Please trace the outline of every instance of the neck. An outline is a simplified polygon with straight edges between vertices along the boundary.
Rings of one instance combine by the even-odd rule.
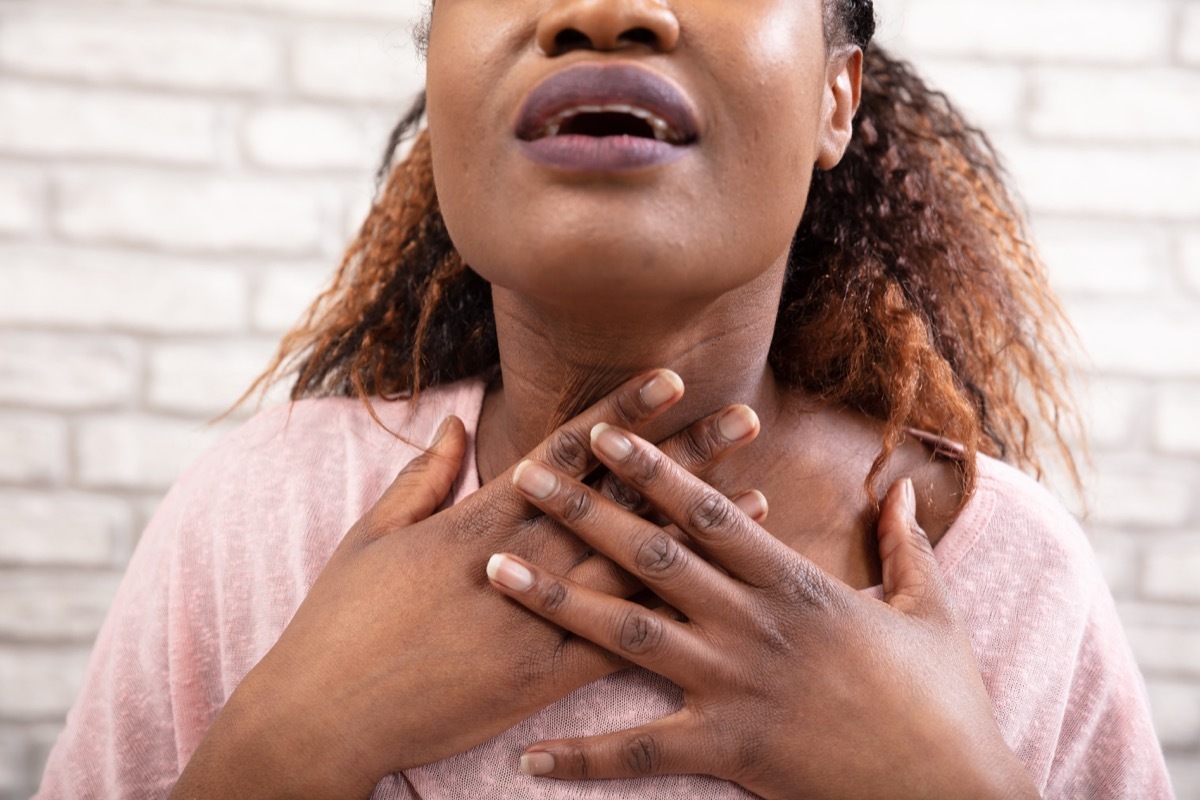
[[[708,302],[697,301],[684,307],[613,308],[607,302],[601,313],[579,308],[562,308],[497,287],[492,288],[500,353],[501,381],[489,391],[481,421],[477,458],[482,480],[490,480],[532,450],[549,432],[634,375],[652,368],[670,368],[680,375],[686,387],[684,398],[640,433],[651,441],[661,440],[698,419],[736,402],[754,407],[766,428],[779,412],[780,399],[768,357],[778,306],[783,266],[782,262],[753,282]]]

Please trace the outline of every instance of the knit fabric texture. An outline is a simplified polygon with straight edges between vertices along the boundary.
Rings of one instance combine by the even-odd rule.
[[[141,798],[167,795],[215,716],[241,680],[273,646],[347,530],[375,503],[403,465],[418,453],[446,414],[462,417],[471,438],[465,467],[454,490],[455,502],[478,488],[473,439],[485,391],[482,382],[469,381],[427,391],[418,403],[380,402],[374,407],[384,424],[407,442],[380,427],[357,399],[315,399],[261,412],[199,459],[175,484],[144,534],[97,641],[83,689],[49,758],[40,798]],[[1046,798],[1169,798],[1173,794],[1149,714],[1145,688],[1090,546],[1074,519],[1032,479],[996,461],[980,457],[978,489],[934,551],[955,605],[965,622],[1001,732]],[[669,776],[630,780],[567,782],[526,777],[516,769],[524,747],[539,740],[620,730],[671,714],[681,703],[680,689],[651,672],[632,668],[582,687],[490,741],[451,758],[389,777],[377,787],[373,798],[471,799],[518,798],[713,800],[754,796],[734,784],[704,776]],[[879,586],[864,591],[881,599]]]

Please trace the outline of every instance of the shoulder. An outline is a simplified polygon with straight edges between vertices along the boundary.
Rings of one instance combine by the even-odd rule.
[[[475,379],[426,390],[416,402],[404,398],[392,400],[372,399],[369,406],[357,398],[323,398],[305,399],[261,411],[203,453],[183,474],[172,490],[177,499],[223,491],[250,498],[270,492],[277,498],[292,495],[301,489],[312,496],[324,499],[341,494],[378,472],[389,482],[406,463],[422,451],[443,419],[452,414],[462,418],[469,434],[473,434],[482,402],[484,383]]]
[[[1080,524],[1058,499],[1030,476],[992,458],[981,456],[977,459],[978,475],[975,492],[939,546],[939,559],[950,578],[961,572],[984,580],[990,585],[1000,582],[1019,583],[1026,593],[1038,585],[1047,586],[1052,583],[1067,587],[1083,601],[1092,601],[1093,593],[1104,586],[1093,550]]]
[[[417,400],[374,401],[370,410],[358,399],[327,398],[303,400],[259,413],[211,447],[186,470],[167,495],[142,539],[178,564],[179,577],[208,584],[219,571],[222,590],[237,593],[240,579],[276,579],[287,584],[289,598],[302,597],[347,530],[375,503],[402,468],[423,451],[436,428],[448,414],[459,415],[472,433],[483,397],[483,382],[469,381],[429,390]],[[464,465],[464,475],[473,473],[473,461]]]

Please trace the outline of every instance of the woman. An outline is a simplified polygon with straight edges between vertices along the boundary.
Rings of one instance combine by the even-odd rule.
[[[902,66],[871,47],[872,4],[853,0],[552,0],[439,0],[428,31],[427,130],[391,176],[333,286],[280,352],[299,371],[292,408],[260,415],[181,478],[147,532],[99,641],[87,685],[48,766],[44,795],[480,797],[1169,796],[1136,669],[1082,533],[1036,486],[989,455],[1037,467],[1025,395],[1047,423],[1063,409],[1053,354],[1055,311],[986,142]]]

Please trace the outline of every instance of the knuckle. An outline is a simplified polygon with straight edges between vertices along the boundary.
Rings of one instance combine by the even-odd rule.
[[[541,612],[549,616],[555,616],[564,608],[570,598],[570,592],[562,581],[554,579],[544,579],[535,583],[536,602]]]
[[[830,583],[814,564],[804,562],[790,564],[783,568],[780,579],[773,588],[778,592],[784,602],[790,606],[802,606],[816,610],[832,611],[837,605],[838,599]]]
[[[646,417],[649,410],[641,398],[640,388],[629,391],[620,392],[614,397],[611,404],[612,416],[618,426],[626,428],[636,426]]]
[[[581,522],[591,514],[594,506],[592,498],[588,492],[577,486],[573,486],[563,497],[559,511],[563,522],[570,526]]]
[[[555,761],[564,775],[573,779],[588,779],[591,773],[588,755],[584,749],[575,744],[568,744],[559,752],[555,754]]]
[[[691,531],[698,534],[711,536],[728,528],[733,521],[732,506],[728,500],[714,491],[705,491],[693,505],[688,516]]]
[[[621,621],[618,642],[619,647],[625,652],[635,655],[643,655],[653,650],[659,646],[662,640],[664,631],[662,619],[639,607],[628,612]]]
[[[631,774],[638,775],[649,775],[655,773],[659,768],[661,762],[660,747],[655,737],[647,734],[639,734],[630,739],[624,749],[625,765]]]
[[[643,575],[660,577],[669,574],[676,568],[682,565],[682,554],[680,545],[671,537],[660,531],[641,544],[635,556],[635,563],[638,569]]]
[[[609,473],[603,479],[600,486],[600,493],[625,509],[636,512],[643,508],[643,499],[641,495],[611,473]]]
[[[581,474],[587,467],[591,460],[590,440],[587,433],[573,427],[569,427],[559,431],[549,442],[545,454],[546,461],[554,468],[571,475]]]
[[[635,489],[652,485],[660,479],[665,468],[662,456],[657,451],[644,449],[635,449],[634,453],[630,458],[625,476],[627,481]]]
[[[701,427],[693,426],[681,433],[675,443],[678,450],[677,462],[690,471],[695,472],[709,465],[715,460],[721,449],[720,445],[713,436],[713,426],[708,425]]]

